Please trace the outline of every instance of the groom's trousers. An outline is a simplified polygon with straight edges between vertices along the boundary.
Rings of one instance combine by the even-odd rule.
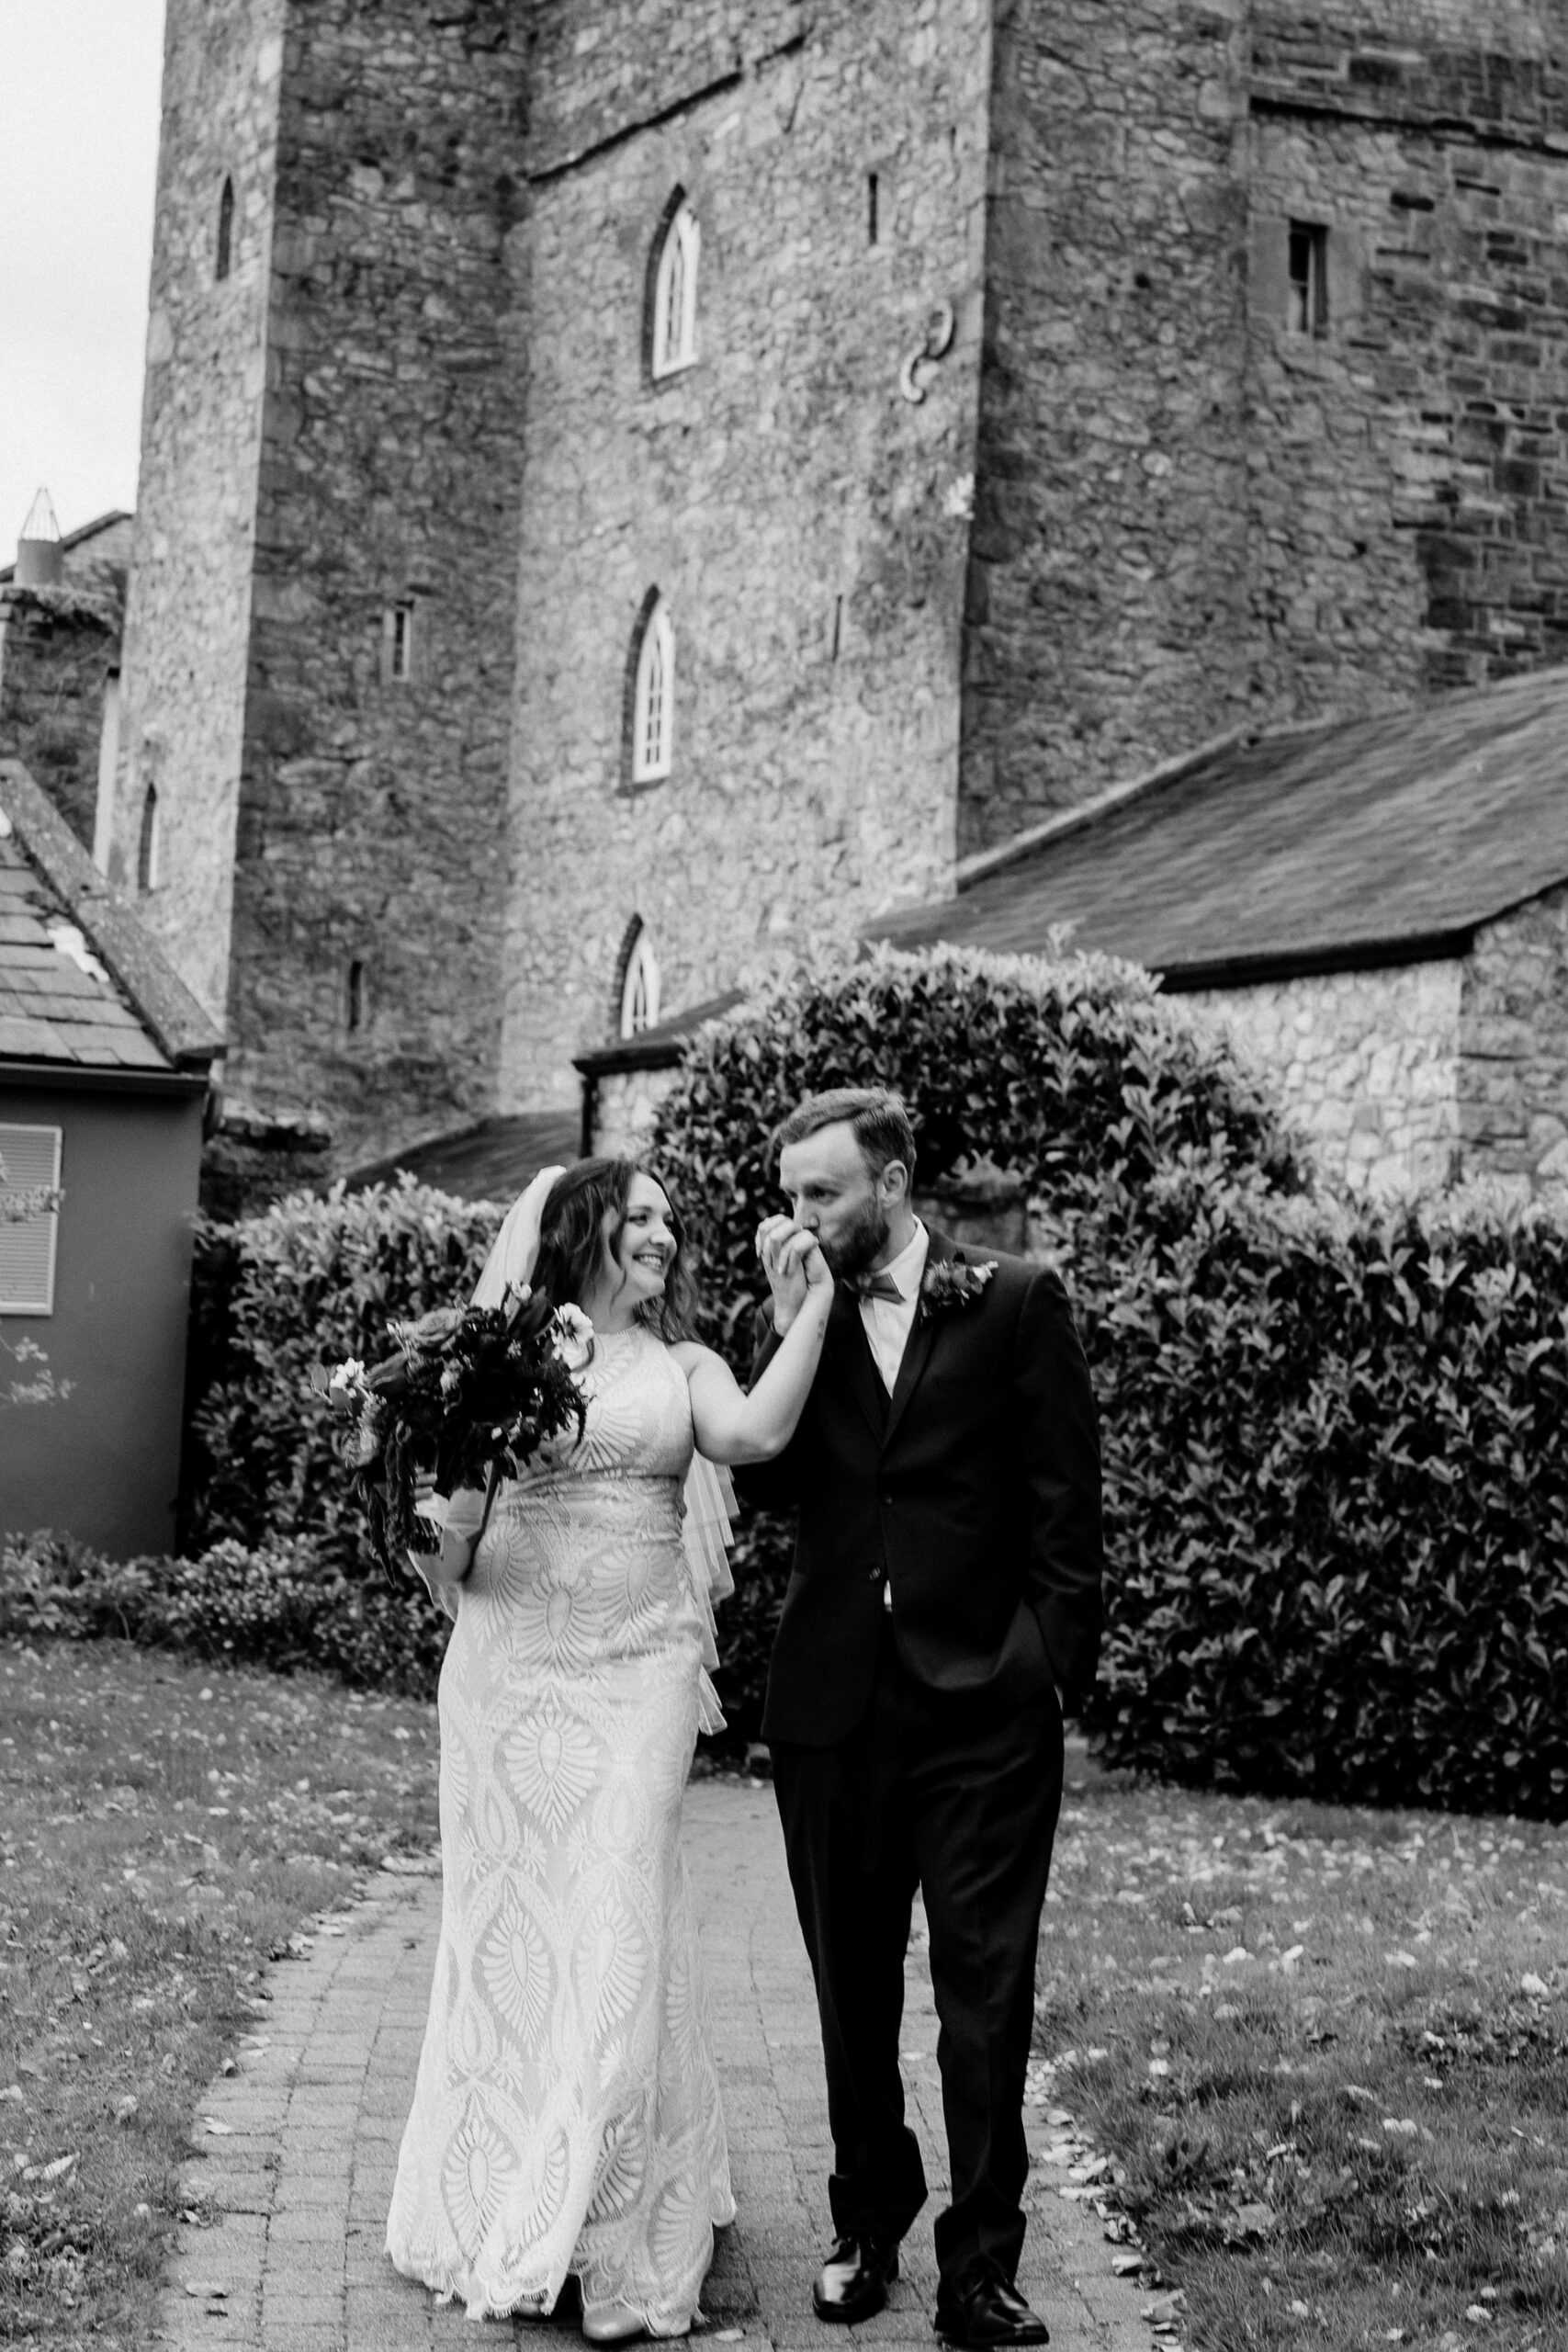
[[[917,1883],[923,1893],[939,2035],[938,2056],[952,2178],[952,2203],[935,2223],[938,2266],[949,2277],[983,2255],[1013,2278],[1026,2228],[1020,2203],[1029,2166],[1021,2109],[1032,2032],[1039,1922],[1062,1791],[1062,1722],[1053,1696],[1021,1713],[998,1707],[994,1694],[950,1694],[919,1688],[898,1668],[890,1623],[884,1630],[871,1702],[856,1730],[836,1746],[773,1745],[773,1779],[796,1905],[818,1989],[835,2165],[829,2193],[835,2230],[894,2242],[907,2232],[928,2193],[918,2143],[906,2123],[898,2055],[905,1955]]]

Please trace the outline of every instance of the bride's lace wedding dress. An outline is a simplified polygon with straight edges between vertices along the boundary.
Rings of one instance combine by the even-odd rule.
[[[600,1336],[579,1384],[590,1401],[582,1442],[557,1444],[524,1481],[503,1483],[466,1585],[440,1679],[443,1918],[428,2023],[389,2219],[387,2250],[400,2271],[464,2299],[472,2316],[551,2308],[569,2272],[581,2280],[585,2315],[626,2306],[657,2336],[685,2332],[713,2254],[713,2229],[735,2215],[680,1824],[682,1796],[698,1728],[716,1720],[705,1661],[713,1658],[705,1585],[682,1540],[682,1487],[694,1451],[688,1383],[662,1343],[640,1327]]]

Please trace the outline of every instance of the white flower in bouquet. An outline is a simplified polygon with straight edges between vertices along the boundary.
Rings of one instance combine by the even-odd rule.
[[[581,1370],[592,1357],[594,1337],[593,1326],[588,1316],[576,1305],[568,1303],[556,1309],[553,1319],[553,1328],[556,1351],[570,1370]]]
[[[368,1395],[366,1367],[361,1360],[351,1358],[340,1363],[332,1373],[328,1385],[328,1395],[334,1402],[350,1400]]]

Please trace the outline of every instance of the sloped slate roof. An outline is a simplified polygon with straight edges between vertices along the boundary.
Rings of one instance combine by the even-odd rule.
[[[679,1060],[686,1039],[707,1020],[718,1017],[741,1001],[741,990],[732,989],[691,1006],[639,1032],[628,1039],[616,1039],[585,1050],[573,1057],[573,1065],[585,1078],[593,1079],[639,1069],[669,1067]]]
[[[390,1180],[401,1170],[412,1174],[419,1182],[464,1199],[511,1202],[544,1166],[573,1163],[579,1157],[580,1114],[574,1110],[529,1113],[493,1117],[471,1127],[406,1148],[355,1170],[346,1180],[351,1191]]]
[[[1234,742],[1137,790],[1042,828],[1012,857],[1002,852],[953,899],[879,918],[865,933],[904,948],[941,941],[1006,952],[1043,952],[1050,925],[1071,922],[1075,947],[1129,956],[1189,988],[1309,970],[1349,969],[1465,952],[1477,926],[1568,878],[1568,672],[1557,670],[1440,699],[1415,712]]]
[[[103,1071],[205,1072],[222,1045],[221,1034],[166,962],[134,914],[99,873],[21,763],[0,759],[0,1060]]]

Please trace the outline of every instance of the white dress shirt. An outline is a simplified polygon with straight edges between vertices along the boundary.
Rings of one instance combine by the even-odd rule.
[[[860,1303],[862,1321],[881,1380],[891,1396],[914,1321],[929,1247],[929,1233],[917,1218],[913,1238],[886,1268],[876,1270],[893,1280],[900,1293],[900,1300],[863,1297]]]

